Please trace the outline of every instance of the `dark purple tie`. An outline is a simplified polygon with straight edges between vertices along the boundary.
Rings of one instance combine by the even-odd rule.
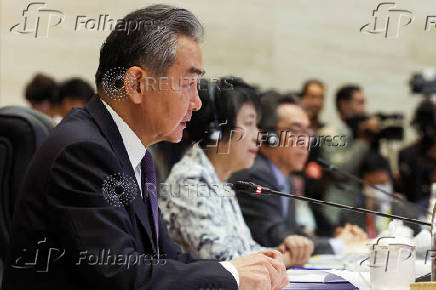
[[[157,254],[159,255],[159,242],[158,219],[158,203],[156,187],[156,180],[154,167],[151,153],[147,150],[141,162],[141,171],[142,193],[144,201],[146,201],[148,197],[152,211],[154,225],[155,241],[156,246],[157,250]]]

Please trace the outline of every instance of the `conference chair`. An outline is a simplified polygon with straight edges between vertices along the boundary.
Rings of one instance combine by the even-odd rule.
[[[13,216],[15,203],[18,197],[25,172],[28,165],[34,153],[51,131],[54,126],[50,118],[40,113],[25,107],[17,106],[8,106],[0,109],[0,287],[2,282],[5,257],[8,250],[9,238],[9,231]]]

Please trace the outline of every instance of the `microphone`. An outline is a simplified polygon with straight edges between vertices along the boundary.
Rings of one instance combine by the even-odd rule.
[[[236,191],[247,192],[251,194],[262,195],[262,194],[267,195],[285,196],[291,198],[319,204],[326,205],[356,212],[363,213],[401,220],[416,224],[423,225],[431,227],[432,224],[427,222],[415,219],[379,212],[357,207],[348,206],[337,203],[324,201],[303,196],[299,196],[294,194],[289,194],[278,191],[273,190],[266,187],[249,182],[241,181],[236,181],[231,187]]]
[[[384,189],[377,186],[369,183],[358,177],[344,170],[342,170],[333,164],[326,161],[318,157],[317,161],[322,167],[329,171],[336,172],[342,175],[359,183],[360,184],[366,185],[376,190],[381,192],[386,195],[392,197],[393,199],[400,200],[401,202],[406,204],[406,205],[415,207],[419,212],[426,211],[427,215],[431,215],[433,214],[426,209],[418,205],[409,202],[401,198],[396,195],[389,192]]]

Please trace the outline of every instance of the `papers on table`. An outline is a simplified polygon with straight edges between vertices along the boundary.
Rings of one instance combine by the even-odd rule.
[[[290,283],[284,290],[304,290],[308,289],[312,290],[317,289],[348,290],[357,289],[354,285],[343,278],[329,271],[317,270],[288,270],[287,272]]]
[[[368,284],[370,280],[370,273],[368,272],[361,272],[359,275],[359,272],[352,271],[346,270],[328,270],[327,272],[341,277],[352,284],[356,287],[361,290],[366,290],[366,289],[370,290],[370,285]]]
[[[326,278],[330,273],[325,271],[315,270],[287,270],[287,275],[291,283],[298,282],[307,282],[324,283]]]
[[[285,289],[318,289],[317,284],[324,284],[325,289],[330,288],[326,286],[336,283],[337,288],[340,284],[342,289],[347,289],[342,287],[346,280],[358,289],[370,289],[369,284],[364,279],[369,282],[370,278],[369,267],[366,265],[360,266],[362,255],[357,254],[354,257],[348,256],[321,255],[312,257],[309,262],[303,269],[295,269],[286,271],[291,282],[290,285]],[[416,277],[429,273],[431,269],[431,260],[424,264],[424,259],[417,259],[416,264]],[[361,272],[359,275],[358,268],[360,268]],[[307,286],[308,288],[303,288]]]

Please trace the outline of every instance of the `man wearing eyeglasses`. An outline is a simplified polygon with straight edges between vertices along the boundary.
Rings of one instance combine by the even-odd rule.
[[[272,189],[289,193],[302,194],[302,188],[292,181],[291,174],[299,172],[304,168],[308,155],[308,150],[313,134],[309,128],[310,122],[307,115],[294,96],[290,95],[282,95],[273,92],[262,97],[262,117],[259,126],[262,131],[259,136],[258,140],[260,151],[252,168],[238,172],[230,178],[230,183],[240,180],[252,182]],[[309,208],[305,208],[303,204],[296,205],[295,201],[286,197],[265,196],[259,197],[237,191],[237,195],[246,223],[250,228],[255,240],[264,246],[278,246],[288,236],[298,235],[307,236],[301,229],[302,222],[309,220],[314,218]],[[315,245],[315,253],[331,253],[339,254],[345,249],[366,240],[366,234],[356,226],[347,225],[343,228],[337,228],[336,237],[311,237]],[[292,253],[297,251],[298,245],[290,240],[282,244],[283,250],[288,250]]]

